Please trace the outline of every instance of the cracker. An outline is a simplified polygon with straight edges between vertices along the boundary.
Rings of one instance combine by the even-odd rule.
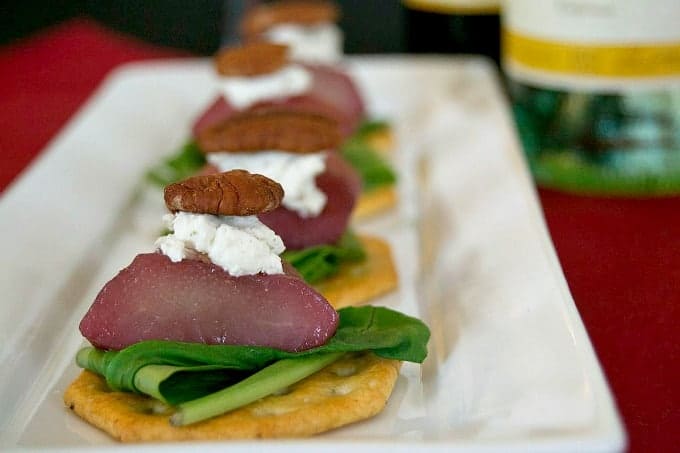
[[[395,186],[389,185],[361,194],[353,214],[355,219],[359,220],[367,218],[384,212],[395,207],[398,201]],[[364,139],[372,149],[385,158],[389,158],[395,145],[393,134],[391,128],[387,127],[366,134]]]
[[[381,239],[363,235],[359,237],[365,249],[366,257],[365,261],[344,263],[340,267],[339,272],[333,276],[313,286],[337,309],[347,306],[358,305],[369,301],[374,298],[394,290],[398,284],[398,278],[393,261],[389,244]]]
[[[369,145],[373,149],[383,156],[387,157],[387,156],[391,155],[395,145],[394,137],[391,128],[386,127],[366,134],[365,140]]]
[[[84,419],[122,442],[196,440],[247,439],[257,438],[306,437],[374,416],[383,409],[397,379],[400,362],[380,358],[371,353],[349,354],[320,371],[289,387],[285,393],[269,396],[236,410],[202,422],[182,427],[171,426],[169,422],[172,409],[149,397],[127,392],[116,392],[109,390],[103,378],[86,370],[69,386],[64,395],[64,404]]]
[[[376,188],[376,189],[361,194],[355,207],[353,213],[354,220],[362,220],[381,213],[393,208],[397,205],[397,194],[395,186],[390,185]]]

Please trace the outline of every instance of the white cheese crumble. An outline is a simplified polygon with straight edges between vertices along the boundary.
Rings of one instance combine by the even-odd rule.
[[[306,26],[290,23],[285,23],[271,27],[264,35],[270,41],[289,46],[291,59],[295,60],[325,63],[334,63],[340,60],[342,53],[342,32],[335,24],[329,23]]]
[[[315,178],[325,170],[325,153],[298,154],[280,151],[262,151],[254,153],[244,153],[221,152],[207,154],[208,162],[214,165],[222,172],[237,169],[241,169],[257,174],[263,175],[281,184],[284,191],[283,206],[297,213],[304,218],[318,216],[326,205],[327,195],[316,186]]]
[[[258,273],[273,274],[282,274],[283,270],[279,254],[285,250],[282,239],[264,224],[255,216],[220,216],[182,212],[164,215],[165,224],[174,232],[156,239],[156,247],[174,262],[178,262],[188,257],[192,250],[207,255],[211,262],[221,267],[232,276],[253,275]]]
[[[309,71],[298,65],[289,65],[272,73],[257,76],[241,77],[220,77],[220,82],[223,93],[232,105],[239,109],[244,109],[260,101],[278,97],[288,97],[298,95],[308,90],[312,82],[312,77]]]

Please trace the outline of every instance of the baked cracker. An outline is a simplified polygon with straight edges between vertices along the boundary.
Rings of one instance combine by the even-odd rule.
[[[172,441],[187,440],[208,440],[298,437],[310,436],[374,416],[383,409],[397,379],[400,362],[377,357],[373,353],[364,352],[345,356],[322,370],[291,386],[283,393],[269,396],[241,408],[205,421],[181,427],[174,427],[168,422],[173,409],[152,398],[134,393],[110,391],[102,377],[86,370],[68,387],[64,395],[64,403],[83,419],[122,442]]]
[[[366,259],[360,262],[348,262],[341,264],[338,273],[312,286],[318,291],[337,309],[347,306],[359,305],[393,290],[398,286],[398,277],[393,261],[389,244],[383,240],[375,237],[360,235],[359,239],[363,244],[366,254]]]
[[[369,145],[373,149],[384,157],[390,157],[395,146],[395,140],[392,131],[390,127],[386,127],[366,134],[364,139]]]
[[[354,220],[362,220],[384,212],[395,207],[397,203],[397,194],[395,186],[391,185],[377,188],[368,192],[363,192],[360,196],[352,214]]]
[[[395,207],[398,201],[396,189],[394,185],[387,185],[368,192],[362,193],[354,210],[353,214],[354,220],[361,220],[384,212]],[[364,139],[370,146],[374,150],[385,158],[389,158],[394,147],[394,140],[391,128],[387,127],[367,134]]]

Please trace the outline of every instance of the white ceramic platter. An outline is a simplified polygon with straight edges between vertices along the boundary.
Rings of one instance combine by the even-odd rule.
[[[347,64],[362,88],[372,115],[391,120],[398,145],[393,158],[400,174],[400,206],[394,212],[355,228],[383,235],[391,242],[399,266],[401,290],[376,302],[422,317],[433,330],[429,356],[423,366],[404,365],[391,400],[378,417],[310,439],[228,444],[229,448],[249,451],[266,447],[276,451],[371,449],[400,452],[420,448],[460,451],[588,450],[613,451],[624,449],[625,436],[610,394],[558,264],[513,129],[494,69],[483,59],[388,57],[351,59]],[[0,294],[0,447],[68,450],[106,446],[138,450],[140,446],[122,446],[80,420],[62,405],[61,393],[78,372],[72,358],[83,342],[76,326],[100,287],[139,252],[151,250],[163,211],[160,192],[142,187],[144,170],[177,147],[188,135],[190,122],[217,92],[209,63],[199,60],[130,65],[115,72],[14,185],[0,198]],[[189,444],[144,446],[151,450],[186,448]],[[222,450],[227,444],[201,444],[201,449]]]

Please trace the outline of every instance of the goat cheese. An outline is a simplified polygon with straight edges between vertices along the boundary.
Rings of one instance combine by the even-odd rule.
[[[264,224],[255,216],[220,216],[182,212],[163,216],[167,225],[173,232],[156,240],[156,247],[174,262],[178,262],[186,258],[194,251],[207,255],[211,262],[221,267],[232,276],[253,275],[258,273],[273,274],[283,274],[282,262],[279,256],[285,249],[281,238]]]
[[[312,82],[312,77],[309,71],[298,65],[289,65],[272,73],[257,76],[241,77],[221,77],[220,82],[222,91],[231,104],[238,109],[244,109],[260,101],[274,98],[295,96],[308,90]]]
[[[339,61],[342,55],[342,32],[335,24],[329,23],[306,26],[290,23],[285,23],[271,27],[265,34],[266,39],[276,43],[289,45],[290,55],[293,60],[325,63],[334,63]]]

